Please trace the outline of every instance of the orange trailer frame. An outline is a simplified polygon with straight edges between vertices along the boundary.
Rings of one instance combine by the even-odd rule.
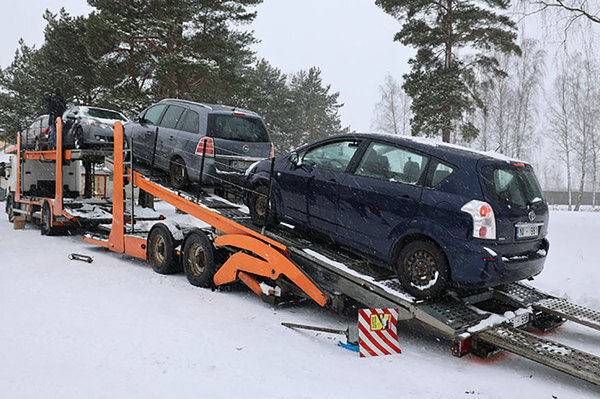
[[[325,306],[328,300],[323,293],[289,258],[289,252],[286,246],[249,228],[241,225],[199,204],[193,202],[149,180],[139,173],[124,169],[123,145],[124,141],[123,126],[119,121],[114,124],[114,155],[113,174],[112,227],[107,241],[91,237],[83,237],[85,242],[104,247],[118,253],[122,253],[142,259],[148,259],[148,247],[147,238],[125,234],[124,194],[124,173],[131,174],[134,185],[180,210],[208,224],[223,234],[214,240],[214,246],[234,248],[238,250],[219,269],[214,276],[214,283],[218,285],[227,284],[239,279],[257,294],[262,295],[262,291],[258,282],[252,275],[257,275],[275,280],[283,274],[306,294],[321,306]]]
[[[21,142],[21,133],[17,133],[16,155],[17,157],[17,176],[14,202],[27,205],[27,214],[34,204],[43,208],[44,203],[49,203],[50,211],[51,227],[64,225],[73,222],[77,221],[78,217],[74,217],[64,210],[63,203],[63,160],[71,160],[72,154],[71,150],[62,151],[62,120],[59,116],[56,120],[56,147],[54,150],[38,151],[22,151]],[[22,173],[21,168],[22,160],[55,161],[55,193],[54,198],[50,197],[43,197],[38,200],[30,200],[21,197],[21,188]],[[55,221],[55,217],[64,217],[67,221]],[[41,219],[49,215],[43,215],[43,210],[41,210]]]

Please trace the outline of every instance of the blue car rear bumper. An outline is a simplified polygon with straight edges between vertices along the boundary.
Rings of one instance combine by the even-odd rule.
[[[510,283],[529,278],[538,274],[542,271],[549,247],[548,241],[544,238],[538,251],[516,256],[504,256],[497,244],[480,241],[457,241],[445,248],[450,261],[453,284],[460,287],[490,287]]]

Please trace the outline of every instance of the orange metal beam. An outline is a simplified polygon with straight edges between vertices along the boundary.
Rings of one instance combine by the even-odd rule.
[[[251,276],[245,272],[241,271],[238,274],[238,276],[243,283],[245,284],[254,292],[259,296],[262,296],[263,293],[259,283]]]
[[[147,258],[147,239],[139,237],[126,235],[124,237],[124,245],[125,253],[132,256],[145,260],[149,259]]]
[[[255,231],[239,224],[221,215],[182,197],[167,189],[151,182],[137,172],[134,172],[134,184],[143,190],[162,200],[167,202],[186,213],[191,215],[209,224],[219,231],[229,234],[241,234],[251,236],[263,241],[284,252],[287,253],[286,246]]]
[[[92,238],[84,237],[81,239],[85,242],[110,249],[110,245],[108,241],[100,240]]]
[[[23,153],[23,160],[36,160],[47,161],[56,160],[58,155],[56,150],[47,150],[43,151],[28,151]],[[65,150],[63,154],[63,160],[70,160],[72,155],[72,150]]]
[[[121,253],[126,253],[124,234],[124,208],[123,177],[123,127],[120,122],[116,122],[114,126],[114,149],[113,184],[113,215],[111,231],[109,237],[109,248],[113,251]]]
[[[316,302],[323,307],[328,302],[324,295],[300,269],[285,256],[274,248],[261,241],[254,237],[243,235],[230,234],[224,236],[216,237],[215,242],[216,247],[228,246],[238,248],[249,251],[261,257],[262,259],[240,252],[233,254],[217,272],[214,277],[214,281],[217,286],[235,281],[238,277],[238,272],[243,271],[269,278],[275,280],[283,274],[301,289]]]
[[[56,147],[55,151],[56,161],[55,189],[55,198],[53,206],[53,215],[63,215],[63,174],[62,141],[62,121],[60,117],[58,117],[55,122],[56,126]]]
[[[18,145],[14,145],[10,147],[6,149],[5,149],[4,153],[7,154],[16,154],[17,152]],[[20,133],[17,134],[20,136]]]
[[[15,201],[20,201],[21,193],[21,132],[18,132],[17,135],[16,153],[17,159],[17,173],[15,197]]]

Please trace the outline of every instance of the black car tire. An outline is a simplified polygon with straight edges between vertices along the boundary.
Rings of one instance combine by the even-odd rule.
[[[50,205],[51,204],[47,201],[43,204],[40,223],[41,231],[42,235],[50,236],[55,234],[56,228],[52,226],[52,218],[53,220],[52,211]]]
[[[14,193],[10,192],[6,198],[5,211],[8,217],[9,222],[13,222],[14,220]]]
[[[213,245],[204,232],[198,230],[189,234],[185,241],[182,252],[182,262],[184,271],[187,278],[191,285],[199,287],[210,287],[213,283],[213,277],[216,270],[215,255],[215,250]]]
[[[277,217],[276,205],[272,194],[271,197],[271,204],[268,215],[268,219],[265,224],[265,219],[267,207],[267,201],[268,187],[264,185],[261,185],[254,188],[249,195],[249,209],[252,222],[259,227],[267,226],[268,227],[275,226],[279,223]]]
[[[162,224],[159,224],[154,226],[148,238],[147,245],[147,250],[148,258],[150,261],[155,272],[161,274],[172,274],[177,272],[179,267],[175,257],[175,241],[171,233],[167,227]]]
[[[76,149],[81,149],[85,148],[85,146],[83,136],[83,131],[81,127],[77,127],[74,134],[73,141],[73,147]]]
[[[184,160],[179,157],[176,157],[171,160],[170,164],[169,173],[169,177],[170,185],[177,190],[182,190],[186,188],[189,183],[187,168]]]
[[[448,263],[445,255],[441,249],[431,241],[423,240],[416,240],[403,247],[399,255],[396,266],[396,270],[402,285],[406,292],[418,299],[438,298],[445,293],[449,277],[449,272]]]

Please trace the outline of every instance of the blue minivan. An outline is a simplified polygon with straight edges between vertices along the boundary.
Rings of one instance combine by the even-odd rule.
[[[547,235],[549,210],[531,165],[496,154],[478,152],[470,149],[430,140],[379,134],[357,134],[353,133],[326,138],[275,159],[270,206],[267,213],[267,197],[271,164],[269,160],[260,162],[247,170],[246,177],[251,188],[245,198],[253,222],[259,226],[276,224],[280,221],[303,227],[325,235],[349,249],[368,256],[396,272],[405,290],[416,298],[433,298],[444,294],[449,287],[460,288],[490,287],[529,278],[541,273],[549,246]]]

